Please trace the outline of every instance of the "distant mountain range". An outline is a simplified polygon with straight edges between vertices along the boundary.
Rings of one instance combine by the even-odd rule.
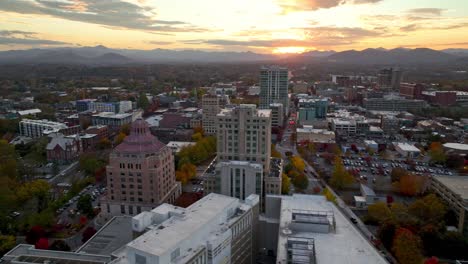
[[[329,51],[310,51],[300,54],[285,54],[281,55],[271,54],[261,54],[250,52],[215,52],[195,50],[173,50],[163,49],[145,50],[123,49],[112,49],[102,46],[82,47],[18,50],[0,52],[0,64],[78,64],[98,66],[103,65],[113,65],[163,63],[219,63],[270,62],[280,60],[292,60],[305,63],[313,61],[319,61],[331,63],[352,64],[397,64],[401,65],[410,64],[440,64],[464,62],[468,62],[468,49],[449,49],[440,51],[424,48],[409,49],[405,48],[400,48],[388,50],[383,48],[367,49],[361,51],[351,50],[341,52]]]

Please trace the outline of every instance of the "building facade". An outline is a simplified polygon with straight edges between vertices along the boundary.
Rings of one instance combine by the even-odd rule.
[[[414,110],[419,111],[426,106],[426,102],[423,100],[412,100],[399,97],[389,96],[391,97],[377,98],[365,98],[363,101],[363,105],[367,110],[384,111],[409,111]]]
[[[223,108],[229,103],[229,97],[226,95],[219,95],[205,94],[202,98],[202,107],[203,111],[202,118],[202,125],[204,132],[208,135],[216,135],[216,121],[217,115],[221,110]]]
[[[29,137],[33,138],[37,138],[50,133],[57,132],[64,130],[68,128],[65,124],[46,120],[39,120],[23,119],[19,124],[19,132],[21,136]]]
[[[284,123],[285,112],[284,109],[283,105],[280,103],[272,103],[274,104],[270,104],[270,109],[272,110],[271,114],[272,118],[272,127],[283,127]]]
[[[241,199],[252,194],[257,194],[262,197],[264,193],[281,193],[281,175],[275,165],[271,158],[271,109],[258,110],[255,105],[241,105],[231,109],[223,109],[221,113],[217,115],[217,160],[215,164],[212,164],[205,174],[205,192],[209,193],[213,192],[236,197]]]
[[[82,151],[82,146],[81,139],[75,136],[70,138],[66,137],[62,134],[54,134],[49,142],[46,147],[46,154],[48,162],[55,162],[59,164],[64,164],[72,162],[77,160],[79,156]]]
[[[272,103],[282,103],[284,108],[287,115],[289,112],[288,83],[288,69],[276,66],[270,67],[263,67],[260,72],[260,109],[268,109]]]
[[[117,215],[135,215],[145,211],[150,210],[163,203],[170,203],[174,202],[181,192],[181,184],[175,180],[174,158],[171,149],[161,142],[150,133],[147,123],[141,119],[137,119],[132,125],[131,134],[125,138],[123,142],[115,148],[110,155],[109,164],[106,168],[107,176],[107,183],[108,191],[102,207],[103,216],[107,218]]]
[[[468,236],[468,221],[467,217],[468,213],[468,177],[464,176],[432,176],[431,179],[431,189],[435,192],[447,203],[450,208],[454,211],[457,218],[458,222],[457,228],[460,233],[464,234],[465,237]]]
[[[325,119],[328,112],[328,99],[300,99],[298,106],[299,107],[298,116],[299,123],[303,125],[307,125],[318,119]]]
[[[114,130],[119,129],[121,126],[132,123],[133,116],[131,113],[117,114],[110,112],[103,112],[98,114],[92,115],[92,125],[95,126],[100,126],[104,125],[108,127],[110,131],[111,130]]]

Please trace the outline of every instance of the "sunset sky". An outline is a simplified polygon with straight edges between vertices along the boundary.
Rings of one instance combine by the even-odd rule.
[[[363,49],[367,48],[426,47],[435,49],[456,48],[468,48],[468,0],[258,0],[0,0],[0,50],[69,46],[91,46],[102,45],[112,48],[153,49],[157,48],[170,49],[193,49],[229,51],[251,51],[265,53],[301,52],[311,50],[332,50]]]

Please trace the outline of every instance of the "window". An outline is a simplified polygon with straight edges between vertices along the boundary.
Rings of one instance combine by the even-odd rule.
[[[125,214],[125,206],[123,205],[121,205],[121,213],[124,214]]]
[[[138,255],[140,254],[135,254],[135,263],[138,264],[144,264],[148,263],[146,261],[146,257],[144,256]]]
[[[173,262],[180,254],[180,248],[178,248],[172,252],[171,255],[171,261]]]

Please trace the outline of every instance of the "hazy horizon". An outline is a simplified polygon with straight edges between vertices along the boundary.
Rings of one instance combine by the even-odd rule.
[[[73,47],[103,45],[110,48],[150,50],[155,48],[179,50],[236,51],[249,51],[266,54],[277,53],[298,53],[313,50],[331,50],[340,51],[353,49],[358,50],[381,47],[391,49],[400,47],[413,48],[424,47],[439,50],[450,48],[468,48],[468,2],[450,0],[442,2],[435,0],[422,1],[386,0],[230,0],[223,1],[205,0],[192,1],[120,0],[111,1],[83,0],[2,0],[0,4],[0,10],[2,25],[0,29],[0,50],[11,50],[35,48],[72,46]]]

